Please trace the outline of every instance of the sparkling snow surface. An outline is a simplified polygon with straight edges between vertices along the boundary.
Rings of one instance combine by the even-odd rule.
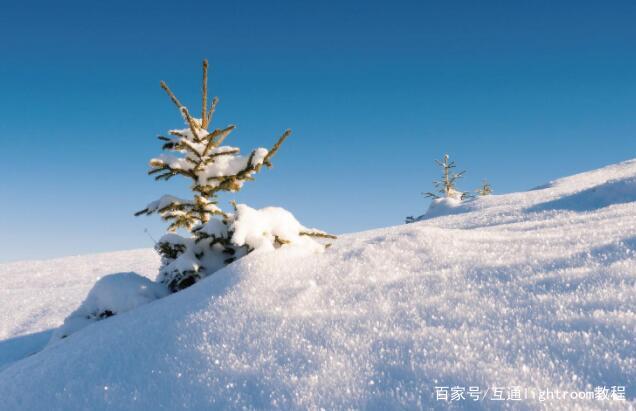
[[[3,410],[116,410],[239,409],[412,409],[445,408],[498,409],[628,409],[636,407],[636,160],[555,181],[533,191],[480,198],[453,208],[451,215],[426,219],[421,222],[343,236],[323,253],[314,254],[291,249],[249,255],[187,290],[93,324],[51,347],[0,369],[0,397]],[[134,271],[147,275],[156,272],[158,260],[150,250],[0,265],[0,339],[0,353],[39,350],[38,339],[20,336],[56,327],[82,301],[97,276],[120,271]],[[435,386],[519,387],[530,390],[593,391],[596,386],[625,386],[627,400],[488,401],[445,402],[436,400]]]

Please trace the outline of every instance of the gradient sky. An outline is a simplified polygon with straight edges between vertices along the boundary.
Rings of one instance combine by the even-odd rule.
[[[221,98],[214,124],[218,127],[234,122],[238,127],[227,142],[247,150],[259,146],[270,147],[286,127],[295,132],[274,159],[274,169],[262,171],[238,196],[222,196],[222,204],[233,198],[256,207],[275,205],[291,210],[303,224],[339,234],[402,223],[405,216],[424,213],[428,202],[420,193],[431,189],[431,180],[439,174],[432,161],[448,152],[467,173],[459,188],[474,190],[483,178],[488,178],[497,193],[525,190],[556,178],[636,157],[636,1],[579,1],[299,2],[198,2],[197,1],[3,2],[0,8],[0,139],[4,151],[0,163],[0,261],[43,258],[152,246],[145,229],[157,239],[165,226],[158,217],[133,217],[133,213],[163,193],[187,195],[186,180],[157,183],[146,175],[148,159],[161,151],[155,136],[182,125],[178,113],[158,85],[164,79],[183,102],[198,111],[201,58],[209,58],[211,92]]]

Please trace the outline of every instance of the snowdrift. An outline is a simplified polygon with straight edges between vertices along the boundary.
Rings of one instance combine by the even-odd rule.
[[[45,262],[0,264],[0,278],[10,285],[0,291],[0,397],[5,410],[90,410],[267,409],[426,409],[431,408],[626,409],[636,407],[636,159],[559,180],[528,192],[483,197],[453,208],[453,215],[442,215],[411,224],[342,236],[320,255],[291,249],[251,254],[188,289],[96,323],[42,350],[51,332],[83,299],[96,277],[120,271],[134,271],[147,276],[156,272],[158,261],[149,250]],[[599,387],[625,387],[624,394],[606,398],[545,400],[540,395],[546,391],[593,392]],[[521,402],[492,400],[496,387],[504,387],[504,399],[512,387],[520,387],[527,395]],[[465,387],[464,401],[439,400],[435,387]],[[484,397],[474,402],[466,391],[476,386]],[[76,285],[79,272],[89,273]]]

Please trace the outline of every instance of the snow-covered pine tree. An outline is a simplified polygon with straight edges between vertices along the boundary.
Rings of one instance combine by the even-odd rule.
[[[255,210],[245,205],[234,205],[234,213],[224,212],[218,205],[218,193],[223,192],[236,192],[265,165],[271,168],[271,160],[291,133],[290,129],[285,131],[271,149],[257,148],[247,156],[241,156],[239,148],[221,145],[236,127],[232,125],[210,131],[210,125],[219,100],[216,96],[207,108],[207,60],[203,60],[203,69],[201,118],[194,118],[163,80],[160,85],[178,109],[185,122],[186,128],[169,131],[170,137],[162,136],[157,137],[163,142],[163,149],[169,152],[151,160],[149,175],[155,175],[155,180],[168,180],[176,176],[182,176],[191,181],[192,199],[182,199],[167,194],[149,204],[135,216],[159,213],[163,219],[169,222],[168,233],[157,242],[156,248],[162,257],[162,264],[158,280],[167,285],[172,292],[185,288],[253,250],[264,246],[276,248],[289,243],[300,243],[311,246],[322,246],[315,242],[312,237],[336,238],[321,231],[307,229],[299,224],[290,212],[277,208]],[[175,234],[176,229],[183,229],[191,234],[187,237]]]
[[[455,162],[450,160],[448,154],[445,154],[442,160],[435,160],[436,163],[443,171],[442,179],[433,181],[434,185],[438,192],[430,192],[422,193],[426,196],[434,199],[441,198],[451,198],[461,200],[467,197],[467,193],[458,190],[455,184],[458,179],[462,178],[466,171],[462,171],[458,173],[451,173],[452,169],[456,167]]]

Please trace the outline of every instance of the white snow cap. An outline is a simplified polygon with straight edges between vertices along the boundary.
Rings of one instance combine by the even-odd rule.
[[[268,207],[258,210],[243,204],[238,204],[229,229],[233,231],[232,242],[238,246],[247,245],[256,250],[271,250],[277,247],[277,238],[282,245],[289,244],[312,250],[322,250],[323,246],[311,238],[300,233],[310,231],[299,223],[290,211],[277,207]]]
[[[177,204],[192,204],[192,202],[188,200],[183,199],[170,195],[163,195],[158,199],[153,201],[146,206],[148,212],[154,212],[162,209],[174,203]]]

